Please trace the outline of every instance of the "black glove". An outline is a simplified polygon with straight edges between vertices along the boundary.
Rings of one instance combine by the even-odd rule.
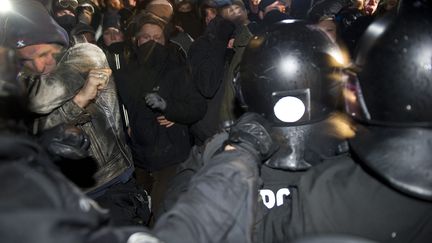
[[[165,110],[167,105],[166,101],[158,94],[156,93],[150,93],[145,96],[145,98],[146,104],[153,109],[157,109],[161,111]]]
[[[41,144],[55,160],[69,159],[76,160],[85,158],[89,156],[88,151],[90,144],[89,140],[87,136],[82,130],[77,127],[73,125],[67,124],[61,124],[45,131],[41,135],[39,139]]]
[[[239,118],[239,119],[231,128],[228,140],[228,143],[233,146],[238,148],[245,149],[250,152],[256,156],[262,161],[264,161],[272,155],[278,148],[278,147],[271,137],[270,132],[271,126],[268,121],[261,116],[255,113],[246,113]]]

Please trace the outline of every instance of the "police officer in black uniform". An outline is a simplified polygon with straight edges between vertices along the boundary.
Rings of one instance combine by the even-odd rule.
[[[332,115],[338,106],[339,85],[343,79],[339,75],[337,62],[338,55],[319,31],[301,22],[279,23],[263,35],[254,38],[246,50],[240,68],[239,84],[242,98],[250,110],[262,114],[273,124],[272,135],[281,147],[264,165],[261,170],[264,186],[260,193],[264,206],[257,220],[257,242],[289,242],[306,236],[335,234],[357,236],[379,242],[429,242],[432,237],[432,165],[431,161],[432,117],[430,111],[432,107],[432,16],[429,7],[416,0],[412,7],[403,8],[397,16],[388,16],[375,22],[365,34],[356,62],[358,74],[351,73],[346,94],[348,112],[355,120],[355,136],[350,139],[350,125],[341,121],[340,117]],[[348,138],[350,153],[346,149],[344,138]]]

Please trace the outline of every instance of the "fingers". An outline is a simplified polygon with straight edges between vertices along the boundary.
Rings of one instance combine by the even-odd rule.
[[[159,107],[158,105],[158,101],[153,99],[149,99],[151,100],[146,101],[147,105],[151,107],[153,109],[155,109]]]
[[[156,98],[154,94],[150,94],[146,96],[145,99],[146,103],[153,108],[154,108],[153,106],[155,105],[158,100],[157,97]]]
[[[111,69],[107,68],[109,69],[96,69],[90,70],[88,77],[88,78],[90,81],[91,79],[95,86],[96,85],[98,89],[101,89],[105,87],[110,77],[112,72]]]
[[[166,126],[164,127],[168,128],[174,125],[175,123],[166,119],[164,116],[161,116],[157,117],[157,119],[158,123],[162,126]]]
[[[155,93],[149,93],[151,94],[147,94],[145,97],[146,104],[152,108],[152,109],[156,109],[163,110],[166,108],[166,104],[163,98],[157,94]]]
[[[145,97],[146,102],[149,103],[153,103],[153,104],[158,101],[160,100],[160,98],[157,94],[153,93],[149,93],[151,94],[147,94]]]
[[[78,93],[72,100],[80,107],[84,108],[94,100],[97,96],[99,91],[105,88],[108,81],[111,75],[112,71],[108,68],[109,69],[94,69],[90,70],[88,74],[87,79],[83,86]]]
[[[174,122],[170,122],[170,123],[164,126],[167,128],[168,128],[174,125],[175,123]]]

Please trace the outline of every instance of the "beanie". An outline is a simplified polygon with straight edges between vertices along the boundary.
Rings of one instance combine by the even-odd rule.
[[[32,45],[41,44],[47,44],[54,43],[59,44],[65,47],[69,46],[69,40],[67,32],[61,27],[55,21],[41,3],[33,0],[17,0],[13,2],[13,8],[16,13],[10,13],[6,18],[4,25],[5,45],[12,48],[21,48]]]
[[[145,10],[159,17],[164,19],[168,22],[172,17],[173,13],[173,8],[169,1],[165,0],[153,0],[146,6]]]
[[[232,5],[232,1],[230,0],[206,0],[202,2],[201,7],[202,8],[212,8],[219,9]]]
[[[120,22],[120,15],[116,12],[106,12],[103,17],[103,21],[102,25],[103,31],[111,27],[115,28],[119,30],[122,30]]]

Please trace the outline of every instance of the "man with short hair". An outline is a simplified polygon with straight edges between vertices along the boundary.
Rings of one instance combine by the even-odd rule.
[[[128,208],[115,202],[110,193],[119,193],[119,187],[132,189],[132,193],[140,194],[140,190],[133,190],[135,184],[130,180],[134,169],[129,150],[125,143],[125,137],[122,129],[115,85],[106,59],[102,51],[94,45],[86,43],[80,43],[68,48],[68,34],[50,16],[40,3],[33,1],[15,1],[13,7],[18,14],[8,16],[6,31],[6,43],[16,49],[23,67],[19,78],[29,84],[28,92],[29,108],[35,115],[33,131],[36,134],[63,123],[75,125],[88,134],[91,143],[89,151],[91,157],[96,163],[96,172],[93,177],[93,183],[80,184],[81,188],[105,207],[109,207],[114,215],[115,223],[122,224],[132,224],[137,223],[137,219],[130,218],[128,214]],[[76,168],[82,175],[91,167],[91,163],[87,163],[82,167]],[[81,183],[83,179],[81,175],[76,183]]]

